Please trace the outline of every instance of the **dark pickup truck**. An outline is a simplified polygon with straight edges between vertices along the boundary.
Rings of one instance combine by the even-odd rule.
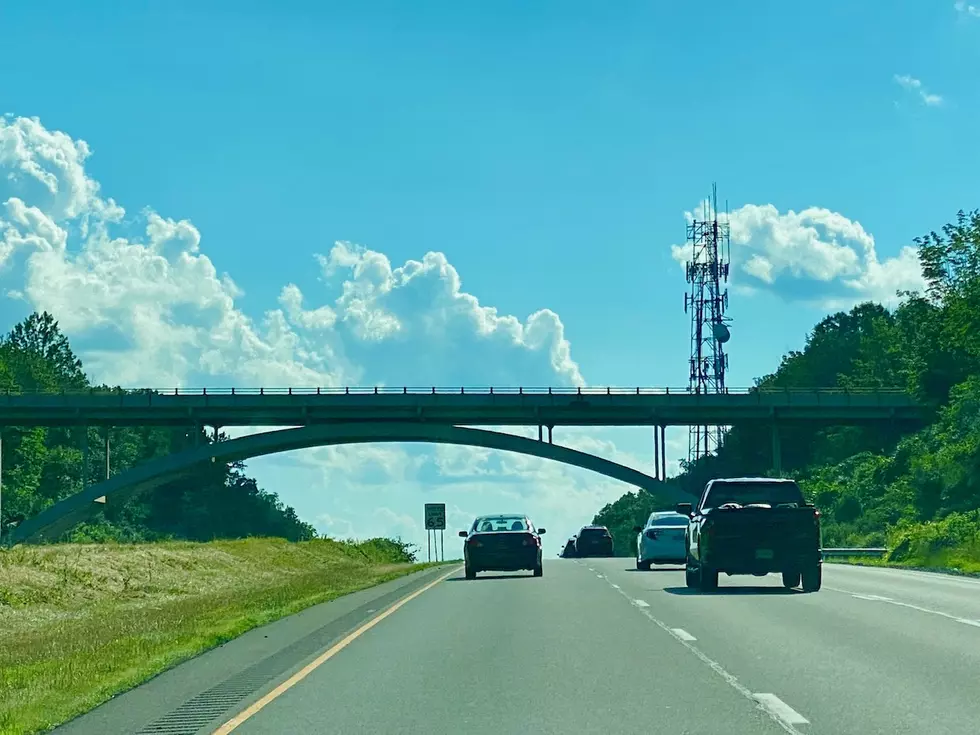
[[[676,506],[677,512],[689,517],[686,539],[686,582],[688,587],[709,590],[717,588],[719,574],[764,576],[770,573],[781,573],[784,587],[793,588],[801,584],[804,592],[819,591],[822,579],[820,513],[813,505],[806,503],[798,485],[794,480],[765,478],[732,478],[709,480],[697,505],[683,503]]]

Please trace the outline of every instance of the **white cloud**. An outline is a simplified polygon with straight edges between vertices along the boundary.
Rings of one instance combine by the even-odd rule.
[[[904,246],[897,256],[881,260],[877,254],[874,238],[860,224],[839,213],[816,207],[782,213],[773,205],[748,204],[730,213],[732,272],[732,286],[743,291],[768,290],[788,300],[810,303],[829,309],[846,308],[860,301],[873,300],[889,304],[897,302],[897,290],[918,290],[924,287],[918,256],[913,248]],[[673,245],[671,254],[681,265],[692,258],[690,246]],[[688,221],[694,214],[687,212]]]
[[[220,273],[202,249],[202,235],[190,221],[169,219],[148,208],[130,216],[85,172],[90,146],[61,132],[47,130],[38,119],[0,117],[0,264],[8,298],[54,314],[96,381],[131,386],[321,386],[380,383],[395,378],[411,385],[584,385],[558,314],[542,308],[523,320],[499,312],[463,290],[459,274],[442,253],[433,252],[395,267],[384,254],[344,241],[318,257],[324,288],[312,297],[292,283],[282,288],[277,305],[254,319],[238,306],[243,293],[229,275]],[[485,460],[480,450],[460,448],[457,453],[425,452],[419,446],[377,445],[320,448],[255,461],[252,466],[271,467],[269,487],[306,512],[322,529],[341,536],[392,532],[419,533],[408,507],[435,489],[419,478],[434,475],[440,483],[468,462]],[[568,485],[590,488],[576,513],[588,520],[596,509],[594,498],[617,497],[625,489],[613,481],[596,490],[591,477],[573,479],[560,468],[542,469],[538,460],[532,477],[521,482],[559,482],[553,505],[560,506]],[[485,484],[473,489],[471,499],[512,497],[498,492],[499,473],[488,472]],[[521,470],[520,460],[511,459],[500,471],[513,478]],[[317,501],[316,488],[329,488],[332,502]],[[284,468],[307,484],[283,482]],[[225,430],[226,435],[241,436],[259,429]],[[358,506],[345,507],[340,497],[358,498]],[[535,487],[543,498],[557,489]],[[526,485],[516,497],[532,495]]]
[[[980,7],[975,6],[961,0],[954,3],[954,8],[960,15],[976,18],[980,18]]]
[[[942,105],[944,101],[943,97],[937,94],[929,93],[923,85],[921,81],[909,75],[900,75],[896,74],[893,78],[903,89],[918,96],[920,100],[924,105],[933,107]]]

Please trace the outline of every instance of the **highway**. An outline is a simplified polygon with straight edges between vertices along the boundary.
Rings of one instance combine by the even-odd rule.
[[[636,572],[631,559],[547,559],[543,579],[517,574],[488,575],[466,582],[457,566],[436,569],[323,605],[250,633],[157,678],[56,731],[76,735],[149,732],[266,735],[286,733],[697,733],[722,735],[917,733],[969,735],[980,731],[980,580],[895,570],[825,565],[824,588],[815,595],[783,590],[776,576],[723,578],[717,594],[687,590],[681,570]],[[286,648],[296,649],[288,670],[236,700],[232,694],[183,728],[160,719],[203,691]],[[321,631],[314,647],[297,647],[297,641],[311,641],[311,631]]]

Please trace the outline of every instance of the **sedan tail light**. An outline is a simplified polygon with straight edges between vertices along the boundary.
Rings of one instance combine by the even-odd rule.
[[[658,532],[654,529],[649,529],[645,534],[647,538],[651,540],[656,540],[658,537]]]

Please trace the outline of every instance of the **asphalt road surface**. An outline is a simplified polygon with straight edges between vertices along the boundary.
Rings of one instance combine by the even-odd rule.
[[[543,579],[519,574],[481,575],[476,581],[463,581],[461,568],[443,569],[388,589],[378,603],[366,591],[355,601],[338,600],[252,633],[120,697],[63,729],[72,733],[197,732],[193,730],[147,729],[147,724],[218,672],[242,667],[262,634],[267,650],[297,638],[296,626],[314,628],[343,608],[348,616],[329,641],[227,711],[199,721],[200,731],[254,735],[293,733],[630,733],[765,735],[769,733],[974,735],[980,731],[980,581],[941,575],[825,564],[824,589],[814,595],[782,590],[778,577],[721,577],[719,591],[707,594],[686,589],[681,570],[636,572],[630,559],[546,560]],[[232,725],[218,728],[239,713]]]

